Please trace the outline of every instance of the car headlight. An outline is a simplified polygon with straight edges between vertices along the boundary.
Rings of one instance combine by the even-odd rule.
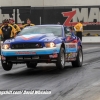
[[[10,44],[3,44],[2,47],[2,49],[9,49],[10,48]]]
[[[46,48],[47,47],[50,47],[51,48],[56,46],[55,43],[51,42],[49,43],[45,43]]]

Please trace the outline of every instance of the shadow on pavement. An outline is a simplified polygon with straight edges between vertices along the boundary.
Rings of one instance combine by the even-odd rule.
[[[2,74],[2,77],[6,78],[10,77],[9,78],[19,77],[23,77],[24,75],[24,77],[33,76],[38,76],[47,75],[45,76],[50,75],[58,75],[66,73],[70,71],[72,70],[70,69],[75,70],[76,69],[77,70],[81,68],[76,68],[78,67],[74,68],[71,66],[67,66],[62,70],[58,70],[56,67],[52,66],[53,67],[49,66],[41,67],[40,66],[35,69],[32,69],[24,68],[19,71],[17,70],[16,72],[16,68],[13,72],[13,70],[6,73],[5,71],[5,74]]]

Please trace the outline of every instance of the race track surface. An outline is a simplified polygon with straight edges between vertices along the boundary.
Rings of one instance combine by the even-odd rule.
[[[38,67],[35,69],[27,69],[26,65],[24,64],[14,65],[12,70],[7,72],[2,69],[1,64],[0,65],[0,90],[37,90],[35,89],[44,90],[51,90],[51,94],[40,94],[42,95],[36,94],[22,94],[16,95],[14,94],[0,95],[0,100],[100,100],[100,46],[99,46],[100,44],[83,44],[84,59],[83,66],[84,67],[78,68],[73,68],[70,63],[66,63],[66,66],[64,70],[62,71],[58,71],[55,66],[55,64],[38,64]]]

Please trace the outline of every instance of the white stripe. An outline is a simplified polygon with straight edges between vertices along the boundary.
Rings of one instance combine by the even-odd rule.
[[[90,47],[82,50],[84,50],[84,51],[96,49],[99,49],[100,47]]]
[[[43,34],[32,34],[28,35],[21,35],[26,38],[31,38],[33,36],[43,36]],[[21,37],[20,35],[19,37]]]

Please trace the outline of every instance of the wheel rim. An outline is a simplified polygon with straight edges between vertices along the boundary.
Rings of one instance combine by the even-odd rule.
[[[65,60],[64,54],[62,50],[61,55],[61,62],[62,66],[64,66]]]
[[[80,50],[79,55],[79,59],[81,64],[82,62],[82,58],[83,60],[82,56],[82,52]]]

